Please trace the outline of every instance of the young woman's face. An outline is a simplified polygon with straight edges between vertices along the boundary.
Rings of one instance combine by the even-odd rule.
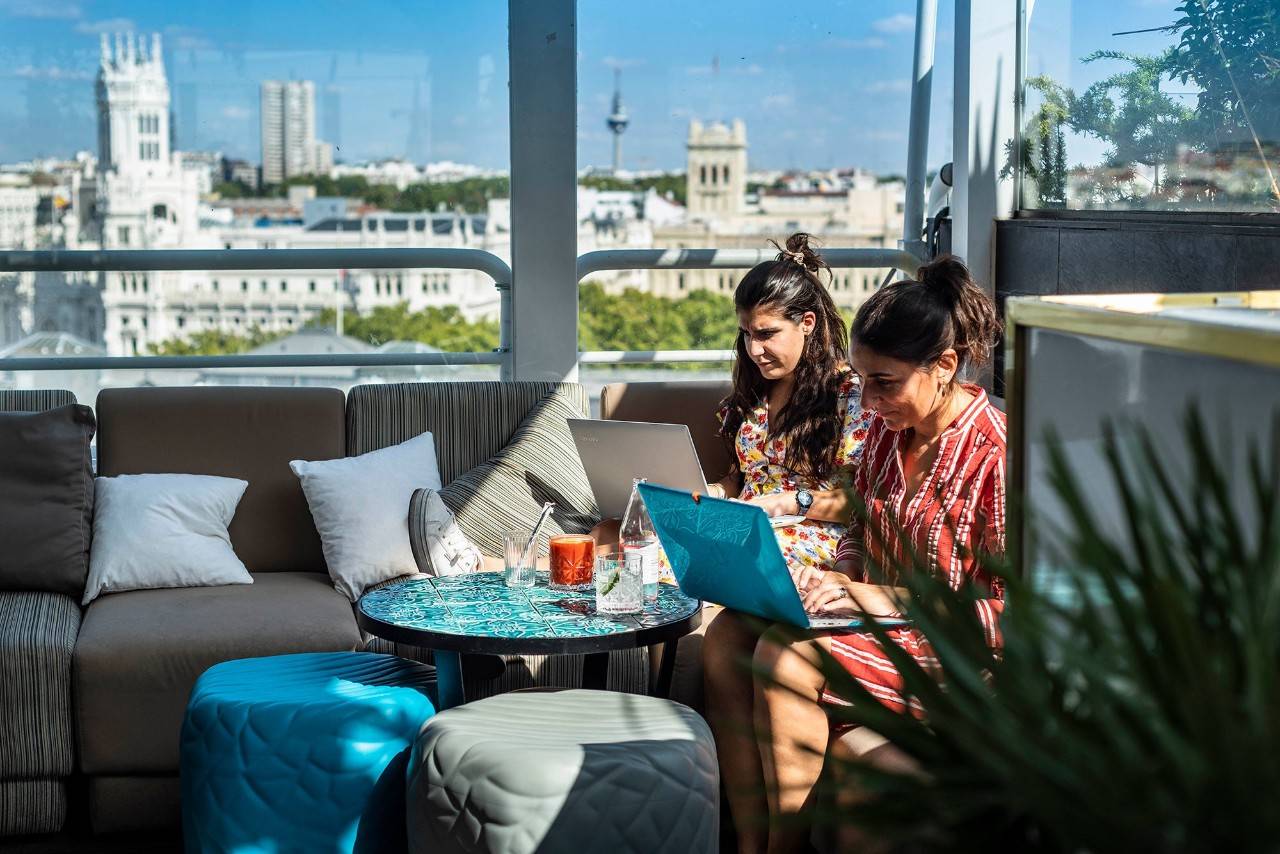
[[[939,402],[941,388],[950,382],[955,372],[957,358],[954,350],[946,350],[936,366],[930,369],[921,368],[913,364],[882,355],[869,348],[855,343],[851,353],[851,365],[862,381],[861,403],[864,409],[876,411],[891,430],[897,431],[914,428],[930,413]]]
[[[807,336],[812,333],[817,319],[813,312],[806,312],[798,323],[787,318],[771,305],[762,305],[748,310],[739,310],[738,315],[740,328],[747,355],[756,366],[764,379],[772,381],[790,376],[794,371],[804,351]]]

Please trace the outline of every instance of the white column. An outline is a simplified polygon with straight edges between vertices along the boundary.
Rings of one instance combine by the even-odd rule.
[[[510,307],[512,374],[508,379],[536,381],[577,381],[576,184],[576,0],[508,0],[509,18],[512,261],[513,278]]]
[[[991,293],[994,286],[994,222],[1013,213],[1013,178],[998,178],[1005,159],[1005,144],[1013,139],[1014,129],[1017,3],[1012,0],[957,0],[955,16],[954,132],[953,143],[954,181],[952,197],[953,251],[966,261],[978,282]]]

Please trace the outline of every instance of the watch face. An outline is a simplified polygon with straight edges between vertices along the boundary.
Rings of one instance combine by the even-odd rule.
[[[813,504],[813,498],[810,492],[806,490],[801,490],[797,492],[796,501],[800,508],[806,510]]]

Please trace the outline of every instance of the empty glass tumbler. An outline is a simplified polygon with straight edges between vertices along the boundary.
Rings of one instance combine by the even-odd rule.
[[[641,612],[643,608],[643,579],[642,574],[643,556],[635,552],[624,552],[616,549],[597,553],[594,574],[597,613],[608,615],[632,614]]]
[[[536,546],[527,549],[527,556],[525,552],[530,542],[530,530],[513,530],[504,534],[504,584],[509,587],[533,587],[536,579],[536,564],[538,556],[538,550]]]

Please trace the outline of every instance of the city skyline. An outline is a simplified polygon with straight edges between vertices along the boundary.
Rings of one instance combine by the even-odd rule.
[[[0,22],[14,37],[0,56],[0,75],[11,83],[0,96],[0,163],[94,149],[92,86],[100,32],[163,32],[178,150],[221,150],[226,156],[259,161],[258,87],[267,79],[308,79],[316,82],[316,136],[334,144],[336,160],[347,162],[403,157],[415,162],[454,160],[496,170],[508,167],[506,83],[506,6],[498,2],[432,7],[426,14],[397,1],[362,5],[360,27],[350,27],[350,8],[278,3],[269,8],[175,9],[157,3],[0,0]],[[866,167],[882,173],[903,172],[914,6],[909,0],[795,4],[783,15],[764,4],[707,2],[694,11],[660,2],[639,22],[599,0],[581,0],[578,17],[579,165],[607,167],[613,138],[605,124],[613,94],[614,69],[623,68],[623,94],[630,120],[623,166],[633,170],[678,170],[683,164],[683,141],[689,120],[744,119],[750,131],[752,169]],[[1091,25],[1087,11],[1102,9],[1101,0],[1081,0],[1073,4],[1042,4],[1032,22],[1032,65],[1078,78],[1071,54],[1081,52],[1059,42],[1034,44],[1035,32],[1070,32],[1075,43],[1101,47],[1116,29],[1162,22],[1166,5],[1143,0],[1108,5],[1109,20]],[[933,167],[950,156],[951,3],[941,10],[929,161]],[[1169,40],[1159,35],[1129,37],[1122,46],[1141,51]]]

